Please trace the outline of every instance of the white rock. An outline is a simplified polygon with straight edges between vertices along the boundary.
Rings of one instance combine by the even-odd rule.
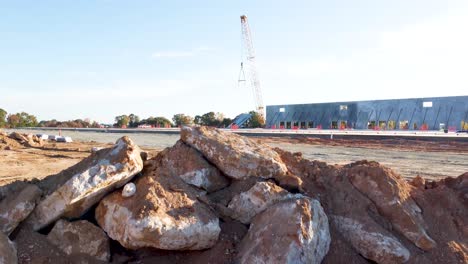
[[[71,176],[69,180],[55,191],[38,204],[28,221],[33,225],[34,230],[38,230],[42,228],[63,216],[70,218],[75,218],[79,217],[108,193],[124,185],[135,175],[141,171],[143,167],[143,162],[140,156],[140,150],[129,137],[123,137],[118,140],[114,146],[99,154],[99,158],[89,159],[84,160],[82,166],[83,170]]]
[[[352,245],[356,250],[366,258],[374,261],[378,263],[403,263],[409,260],[410,253],[397,239],[378,232],[372,232],[365,230],[364,225],[353,219],[341,216],[333,215],[331,218],[334,224],[343,235]]]
[[[122,196],[125,197],[130,197],[134,195],[136,191],[136,185],[133,183],[127,183],[124,187],[122,191]]]
[[[273,183],[269,182],[257,182],[253,187],[246,192],[243,192],[235,196],[231,201],[228,206],[233,212],[232,217],[245,224],[249,224],[254,216],[263,211],[273,204],[283,200],[303,197],[300,195],[294,195]]]
[[[36,185],[29,184],[18,193],[13,194],[15,195],[7,196],[0,204],[0,231],[8,235],[25,219],[26,219],[36,206],[36,200],[41,196],[41,191]]]
[[[206,205],[198,201],[199,190],[186,184],[178,175],[172,175],[170,170],[165,166],[163,161],[167,151],[158,154],[155,160],[150,160],[146,165],[144,174],[135,181],[136,192],[132,197],[122,198],[121,192],[115,192],[105,197],[99,204],[95,211],[95,217],[99,225],[112,239],[116,240],[123,246],[130,249],[149,247],[168,250],[199,250],[213,247],[217,241],[220,232],[219,219]]]
[[[247,234],[240,243],[239,250],[236,263],[244,264],[251,263],[309,263],[316,264],[320,263],[327,253],[329,249],[330,241],[330,237],[328,220],[319,202],[309,198],[302,198],[300,199],[293,199],[277,203],[256,216],[253,220]]]

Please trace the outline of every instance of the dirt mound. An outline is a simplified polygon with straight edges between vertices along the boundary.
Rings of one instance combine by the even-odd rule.
[[[8,150],[17,148],[21,148],[23,145],[19,142],[16,140],[11,138],[6,134],[1,133],[0,136],[0,148],[3,149]]]
[[[367,249],[362,247],[378,248],[378,242],[366,245],[364,238],[356,242],[356,236],[366,230],[370,233],[379,233],[399,242],[410,253],[407,263],[468,263],[468,172],[456,178],[448,178],[438,181],[421,183],[421,179],[409,183],[391,170],[375,162],[367,161],[362,161],[343,166],[330,166],[325,163],[303,159],[300,153],[291,153],[276,149],[286,163],[290,171],[300,176],[303,181],[302,188],[305,194],[319,199],[328,216],[332,218],[331,230],[332,242],[330,249],[323,263],[364,263]],[[350,237],[348,232],[343,232],[339,222],[345,218],[354,220],[356,225],[362,226],[362,230]],[[371,256],[367,255],[371,260],[381,263],[385,262]]]
[[[68,221],[81,220],[103,230],[110,238],[110,262],[115,263],[235,263],[255,261],[269,263],[286,256],[284,263],[468,263],[468,172],[455,178],[447,178],[437,181],[426,181],[420,177],[408,182],[389,168],[372,161],[361,161],[342,166],[307,160],[299,153],[290,153],[277,148],[273,149],[242,137],[208,128],[192,128],[185,130],[182,141],[144,162],[142,171],[131,181],[136,191],[128,195],[121,194],[124,187],[109,192],[81,216],[76,216]],[[42,202],[50,195],[56,195],[58,207],[71,196],[61,187],[65,185],[86,187],[82,193],[76,193],[79,197],[89,195],[89,186],[100,188],[102,182],[106,181],[126,162],[109,162],[109,155],[122,150],[116,144],[113,148],[98,151],[74,166],[56,175],[34,183],[43,190]],[[46,237],[55,222],[36,233],[28,224],[30,217],[8,237],[17,244],[19,263],[27,263],[34,260],[73,262],[73,258],[99,262],[89,255],[71,256],[52,243],[47,243]],[[0,187],[0,204],[7,204],[27,183],[19,182]],[[93,244],[93,238],[87,238],[82,244]],[[217,188],[206,188],[220,182]],[[271,163],[277,169],[271,171]]]

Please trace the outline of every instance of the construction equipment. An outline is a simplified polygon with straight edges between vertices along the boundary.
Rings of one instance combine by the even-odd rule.
[[[244,69],[244,65],[247,72],[247,76],[254,95],[255,109],[265,121],[265,108],[263,102],[262,93],[258,76],[257,70],[255,64],[255,53],[252,41],[251,33],[247,19],[247,16],[243,15],[239,18],[241,18],[242,46],[243,51],[242,53],[246,55],[245,57],[246,61],[244,64],[244,56],[242,56],[241,68],[238,83],[246,82],[246,75]]]

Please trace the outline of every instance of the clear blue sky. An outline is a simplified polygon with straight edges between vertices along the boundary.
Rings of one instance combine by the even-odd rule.
[[[134,113],[143,118],[150,116],[164,116],[171,118],[175,113],[201,114],[211,111],[222,112],[231,117],[254,108],[253,96],[250,89],[238,87],[237,82],[241,54],[240,15],[245,13],[249,18],[257,59],[257,64],[265,105],[394,98],[464,95],[468,94],[468,1],[393,0],[389,1],[208,1],[106,0],[8,1],[0,0],[0,107],[10,112],[25,111],[34,114],[41,120],[54,118],[61,120],[84,118],[110,123],[116,115]]]

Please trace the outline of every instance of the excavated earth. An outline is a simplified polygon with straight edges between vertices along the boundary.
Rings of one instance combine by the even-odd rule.
[[[457,177],[449,177],[433,181],[418,177],[407,181],[389,168],[376,162],[364,160],[344,165],[333,165],[304,158],[301,153],[293,153],[277,148],[272,148],[255,140],[207,127],[183,127],[181,133],[181,138],[174,146],[150,155],[142,150],[128,137],[121,138],[113,145],[103,145],[101,150],[83,149],[83,156],[79,157],[66,169],[45,178],[12,182],[0,187],[0,263],[468,263],[468,171]],[[31,136],[0,134],[0,147],[14,149],[45,147],[44,142]]]

